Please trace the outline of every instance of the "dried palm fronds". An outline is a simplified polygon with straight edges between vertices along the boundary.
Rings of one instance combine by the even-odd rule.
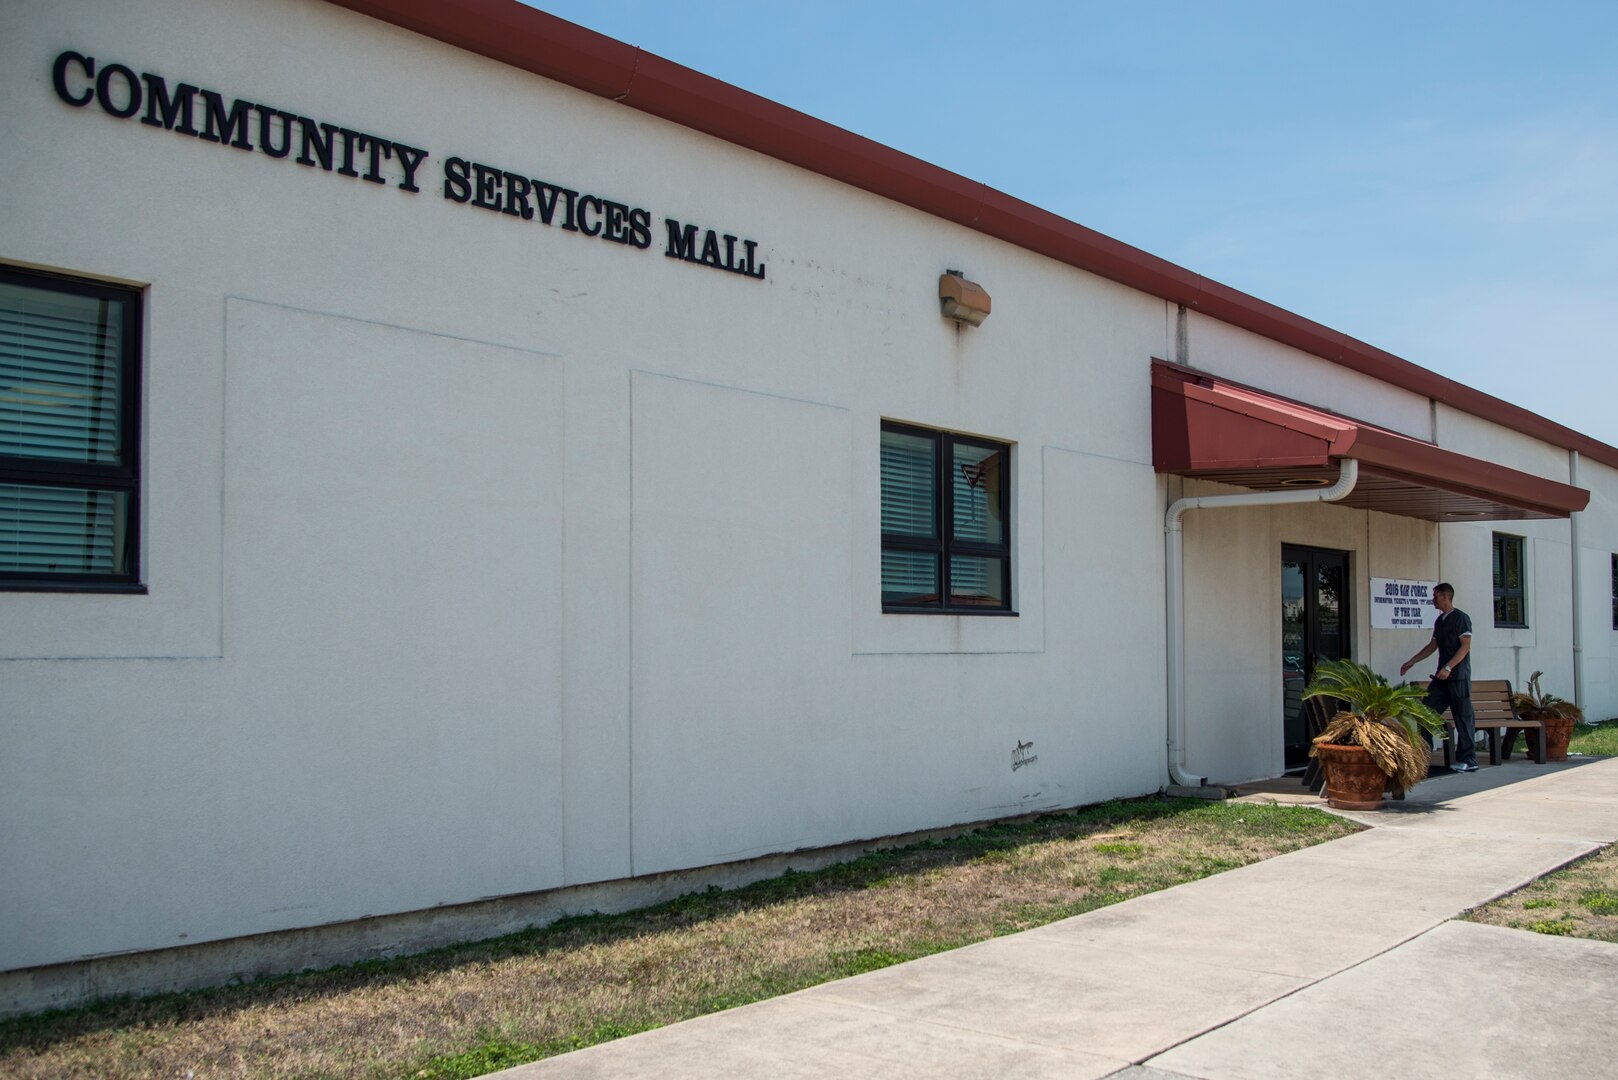
[[[1512,699],[1519,716],[1525,719],[1534,719],[1548,716],[1582,722],[1585,714],[1578,705],[1549,693],[1541,693],[1539,683],[1543,671],[1534,671],[1528,681],[1528,693],[1513,693]]]
[[[1352,745],[1364,748],[1375,763],[1393,782],[1397,788],[1408,789],[1427,777],[1428,757],[1425,747],[1413,743],[1403,729],[1385,720],[1371,719],[1346,710],[1335,715],[1320,735],[1312,741],[1310,757],[1318,756],[1316,749],[1320,744]]]
[[[1441,718],[1423,702],[1423,691],[1417,686],[1393,686],[1367,666],[1347,659],[1322,662],[1311,685],[1303,693],[1304,698],[1327,696],[1341,700],[1348,708],[1336,714],[1320,736],[1311,741],[1317,746],[1326,743],[1362,746],[1374,761],[1400,788],[1408,788],[1426,777],[1428,750],[1422,732],[1440,733],[1445,729]],[[1310,756],[1318,756],[1312,747]]]

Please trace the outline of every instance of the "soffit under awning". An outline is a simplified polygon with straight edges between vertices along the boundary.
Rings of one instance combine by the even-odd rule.
[[[1335,481],[1342,458],[1360,461],[1360,480],[1341,505],[1440,522],[1564,518],[1588,505],[1589,491],[1448,450],[1377,426],[1290,401],[1177,365],[1155,360],[1152,367],[1153,454],[1155,470],[1261,490],[1306,489]]]

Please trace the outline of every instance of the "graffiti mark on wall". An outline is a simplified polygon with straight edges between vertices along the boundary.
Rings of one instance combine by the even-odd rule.
[[[1027,765],[1031,765],[1038,760],[1037,754],[1033,753],[1034,744],[1030,741],[1025,743],[1019,740],[1016,747],[1012,753],[1012,762],[1011,767],[1014,772]]]

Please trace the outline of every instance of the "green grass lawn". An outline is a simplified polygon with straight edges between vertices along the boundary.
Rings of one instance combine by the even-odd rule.
[[[1145,799],[976,829],[954,838],[868,854],[852,862],[725,891],[716,889],[629,914],[575,918],[527,932],[413,956],[192,993],[120,1001],[0,1023],[0,1077],[339,1077],[435,1080],[476,1075],[1036,926],[1358,831],[1350,822],[1309,808]]]
[[[1557,936],[1575,936],[1618,943],[1618,849],[1610,847],[1465,915],[1465,919]],[[1569,745],[1569,755],[1618,756],[1618,721],[1598,725],[1576,724]]]
[[[1571,936],[1618,943],[1618,847],[1610,846],[1465,915],[1468,920],[1558,936]]]
[[[1618,756],[1618,721],[1596,725],[1576,724],[1569,745],[1569,752],[1593,756]]]

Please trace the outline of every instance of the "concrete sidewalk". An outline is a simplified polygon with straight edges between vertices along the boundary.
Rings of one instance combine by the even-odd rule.
[[[1042,927],[598,1046],[502,1073],[528,1080],[571,1078],[851,1077],[1120,1078],[1135,1080],[1300,1077],[1585,1077],[1618,1075],[1618,1031],[1608,1013],[1618,994],[1618,946],[1449,921],[1455,916],[1618,838],[1618,758],[1542,766],[1518,763],[1428,781],[1382,813],[1344,815],[1374,826],[1366,832]]]

